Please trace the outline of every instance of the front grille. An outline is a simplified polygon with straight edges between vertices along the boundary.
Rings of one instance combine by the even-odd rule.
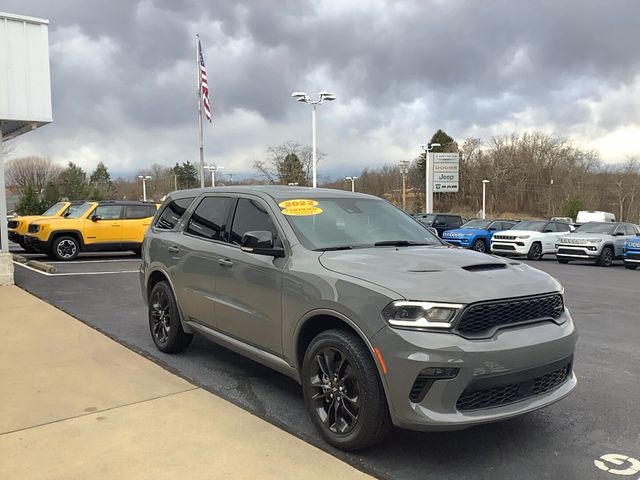
[[[28,232],[31,233],[37,233],[39,229],[39,227],[38,225],[34,225],[30,224],[28,227]]]
[[[8,223],[8,228],[14,229],[18,227],[18,222],[13,220],[9,220]]]
[[[459,411],[465,411],[483,409],[498,407],[510,404],[532,397],[547,393],[563,384],[569,377],[571,370],[571,364],[570,360],[567,364],[553,371],[529,380],[505,384],[483,389],[477,389],[469,388],[464,391],[457,401],[456,406]]]
[[[628,252],[626,257],[627,259],[636,260],[640,260],[640,253],[632,253]]]
[[[550,318],[555,319],[559,318],[564,310],[562,294],[551,294],[542,296],[519,298],[501,301],[477,303],[466,308],[456,326],[456,330],[463,336],[478,337],[489,335],[498,327]]]
[[[495,240],[496,239],[505,240],[515,240],[516,238],[516,236],[502,235],[494,235]]]
[[[582,255],[585,253],[581,250],[578,250],[562,248],[559,248],[557,252],[558,254],[573,255]]]
[[[495,250],[511,250],[511,251],[515,250],[515,247],[512,245],[494,244],[496,245],[492,245],[492,249]]]

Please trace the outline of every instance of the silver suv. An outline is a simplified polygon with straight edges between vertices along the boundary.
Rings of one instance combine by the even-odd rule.
[[[565,264],[572,260],[587,260],[596,262],[600,266],[610,266],[615,259],[622,259],[624,244],[626,240],[640,233],[640,229],[632,223],[590,222],[581,226],[573,233],[558,239],[556,256],[559,263]]]
[[[418,430],[460,429],[517,416],[552,404],[569,394],[577,384],[572,365],[577,333],[559,283],[547,274],[520,263],[447,246],[408,215],[380,198],[334,190],[275,187],[225,187],[174,192],[165,200],[145,238],[140,279],[152,337],[159,350],[170,353],[186,349],[195,332],[300,381],[308,413],[325,440],[340,449],[355,450],[380,442],[393,425]]]

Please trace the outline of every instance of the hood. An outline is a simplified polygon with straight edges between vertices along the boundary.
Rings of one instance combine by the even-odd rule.
[[[502,235],[513,236],[533,235],[540,234],[541,232],[534,230],[504,230],[506,231],[501,231],[497,232],[494,236],[496,235],[498,236]]]
[[[565,243],[585,244],[590,240],[608,240],[612,238],[611,234],[597,233],[574,233],[561,237],[560,240]]]
[[[433,247],[385,247],[361,249],[346,251],[325,252],[319,258],[321,265],[331,271],[343,274],[375,284],[396,292],[400,299],[463,303],[470,303],[484,300],[533,295],[558,291],[562,286],[548,274],[518,262],[471,251],[446,247],[435,246]]]
[[[462,228],[460,229],[448,230],[443,233],[443,237],[446,236],[450,237],[467,236],[474,236],[480,234],[484,234],[488,231],[482,229],[472,228]]]
[[[30,223],[31,221],[43,218],[49,218],[51,217],[35,216],[18,216],[14,217],[11,217],[6,220],[11,221],[16,221],[22,223],[27,222],[25,223]]]
[[[56,224],[62,222],[68,221],[69,219],[62,217],[38,217],[33,221],[29,223],[41,225],[44,224]]]

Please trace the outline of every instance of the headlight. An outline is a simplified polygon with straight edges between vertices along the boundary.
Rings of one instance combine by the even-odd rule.
[[[438,303],[399,300],[393,302],[384,309],[382,314],[385,319],[391,326],[418,329],[427,328],[446,329],[450,328],[457,312],[464,306],[460,304]]]
[[[519,236],[516,238],[521,239],[526,239],[530,238],[530,235],[521,235],[523,236]]]
[[[601,243],[602,241],[602,239],[590,239],[589,238],[588,243]]]

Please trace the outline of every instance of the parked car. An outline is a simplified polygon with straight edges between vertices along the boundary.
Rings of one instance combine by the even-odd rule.
[[[520,222],[511,229],[494,234],[491,240],[491,250],[494,254],[518,256],[526,256],[530,260],[540,260],[544,254],[555,254],[558,238],[571,232],[574,228],[567,223],[563,222],[540,220],[530,220]]]
[[[636,236],[626,240],[623,249],[623,259],[625,268],[632,270],[635,270],[640,264],[640,236]]]
[[[589,222],[581,226],[572,234],[562,237],[558,241],[558,249],[556,254],[558,262],[565,264],[572,260],[588,260],[596,262],[599,266],[610,266],[614,260],[623,258],[623,248],[625,241],[640,233],[640,228],[634,224],[626,223]]]
[[[29,253],[37,251],[29,246],[25,245],[24,238],[28,228],[29,223],[36,220],[42,219],[63,217],[72,212],[85,202],[81,201],[75,201],[73,202],[58,202],[52,206],[40,215],[26,216],[14,216],[8,220],[8,236],[9,240],[20,245],[25,250]]]
[[[573,357],[577,333],[563,299],[562,286],[548,274],[530,267],[472,252],[450,248],[391,204],[374,196],[334,190],[269,186],[238,186],[177,191],[169,194],[145,237],[140,274],[142,294],[147,304],[150,334],[158,349],[171,354],[186,349],[195,332],[300,381],[306,408],[316,428],[330,444],[348,451],[379,443],[393,425],[418,430],[458,429],[517,416],[546,406],[568,395],[576,385]]]
[[[58,260],[73,260],[81,251],[124,251],[129,250],[139,253],[145,233],[157,209],[157,204],[151,203],[128,201],[85,202],[73,212],[62,218],[56,218],[36,220],[29,224],[25,238],[25,244]]]
[[[427,226],[435,228],[439,236],[442,237],[443,232],[459,228],[468,221],[463,217],[459,215],[431,213],[432,214],[419,214],[415,215],[416,219]]]
[[[590,222],[616,222],[615,215],[612,213],[600,211],[579,211],[576,218],[576,224],[581,225]]]
[[[572,225],[575,223],[572,217],[552,217],[551,216],[550,221],[553,221],[567,223]]]
[[[518,223],[514,221],[502,220],[475,219],[468,222],[459,229],[451,230],[444,232],[442,238],[447,242],[454,245],[475,250],[479,252],[489,252],[491,239],[495,232],[508,230],[514,227]]]

